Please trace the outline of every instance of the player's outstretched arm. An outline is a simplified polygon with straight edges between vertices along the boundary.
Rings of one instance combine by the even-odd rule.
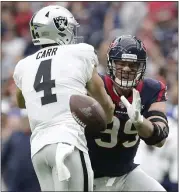
[[[22,92],[18,87],[16,90],[16,94],[17,104],[19,108],[26,108],[25,103],[24,96],[23,98]]]
[[[86,87],[88,91],[88,94],[98,101],[100,103],[104,110],[106,114],[108,123],[111,123],[113,118],[114,110],[115,106],[112,101],[110,97],[108,95],[104,87],[104,84],[101,78],[98,74],[96,68],[96,66],[93,71],[92,77],[90,81],[88,82]]]
[[[156,102],[151,105],[148,112],[148,116],[147,119],[144,120],[150,122],[151,125],[152,123],[152,134],[146,140],[144,137],[144,141],[149,145],[153,143],[154,145],[158,147],[162,147],[164,144],[169,133],[169,127],[166,115],[166,102],[164,101],[160,102]]]
[[[127,99],[123,96],[121,96],[121,99],[127,109],[128,115],[137,130],[140,137],[140,138],[144,140],[146,144],[150,145],[154,145],[158,147],[162,147],[165,142],[165,140],[168,136],[169,130],[169,128],[166,115],[166,105],[165,101],[153,103],[150,107],[147,115],[146,118],[141,115],[141,99],[139,94],[137,90],[133,89],[133,100],[132,104],[129,103]]]

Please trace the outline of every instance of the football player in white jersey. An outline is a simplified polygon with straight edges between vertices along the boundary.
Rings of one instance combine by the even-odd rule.
[[[104,89],[104,85],[96,70],[98,60],[96,55],[92,46],[84,43],[74,44],[75,36],[74,32],[75,28],[79,26],[72,14],[66,9],[60,6],[49,6],[41,9],[33,16],[30,22],[30,27],[32,38],[34,45],[41,45],[42,49],[32,55],[20,60],[16,66],[13,77],[18,88],[17,93],[17,101],[20,108],[26,108],[27,110],[32,133],[31,140],[31,154],[33,165],[39,181],[42,191],[93,191],[93,173],[88,153],[86,139],[84,135],[84,129],[74,120],[70,111],[69,102],[70,96],[74,94],[79,94],[86,95],[88,93],[98,101],[106,112],[108,123],[112,122],[112,118],[114,110],[114,105]]]

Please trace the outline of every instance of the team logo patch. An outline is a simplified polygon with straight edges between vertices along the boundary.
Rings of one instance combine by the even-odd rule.
[[[117,42],[112,42],[109,47],[110,49],[115,47],[117,44]]]
[[[125,108],[125,107],[122,101],[119,102],[119,107],[123,109]]]
[[[92,108],[90,107],[86,107],[88,108],[79,108],[80,111],[87,117],[93,116],[92,115]]]
[[[60,32],[64,31],[67,27],[68,25],[68,21],[66,17],[59,16],[59,17],[54,18],[53,20],[56,27]]]
[[[122,54],[122,60],[131,59],[136,61],[137,59],[137,55],[133,54]]]
[[[114,48],[117,44],[117,41],[115,40],[113,40],[109,46],[108,51],[109,53],[110,49]]]

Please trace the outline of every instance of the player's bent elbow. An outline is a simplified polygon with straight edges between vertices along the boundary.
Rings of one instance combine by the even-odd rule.
[[[23,105],[19,105],[18,103],[18,107],[21,109],[25,109],[27,108]]]
[[[160,148],[165,144],[166,140],[167,139],[163,139],[162,141],[154,145],[157,147]]]
[[[17,99],[17,106],[21,109],[26,109],[25,102],[23,100]]]
[[[16,96],[17,102],[17,106],[22,109],[25,109],[26,108],[25,103],[24,97],[23,96],[21,90],[17,89]]]

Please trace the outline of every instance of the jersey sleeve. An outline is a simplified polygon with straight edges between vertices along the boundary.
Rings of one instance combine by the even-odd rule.
[[[18,62],[15,68],[13,76],[14,81],[17,86],[21,91],[22,87],[22,81],[21,83],[22,77],[22,67],[21,69],[22,65],[21,67],[21,62]]]
[[[96,54],[93,52],[91,54],[91,58],[87,61],[86,76],[87,82],[92,78],[92,74],[95,66],[96,68],[98,64],[98,59]]]
[[[86,45],[84,52],[84,55],[83,55],[85,58],[84,57],[85,61],[85,68],[84,73],[86,81],[87,83],[92,77],[92,75],[94,67],[98,67],[97,66],[99,63],[97,55],[95,50],[93,46],[89,45]]]
[[[148,106],[150,107],[151,104],[156,102],[160,102],[167,101],[167,88],[165,84],[160,81],[155,80],[151,79],[146,79],[148,80],[145,80],[144,84],[143,97],[145,97],[147,101]]]
[[[167,86],[160,81],[156,82],[158,83],[158,89],[156,90],[156,94],[154,95],[152,99],[152,103],[157,102],[167,101],[167,96],[166,98],[167,92]]]

